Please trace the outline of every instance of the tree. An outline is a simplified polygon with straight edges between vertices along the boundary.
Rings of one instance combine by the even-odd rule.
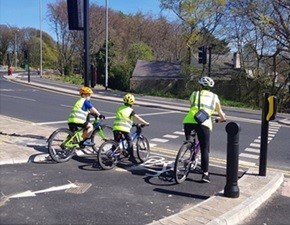
[[[84,48],[80,47],[80,45],[77,45],[77,41],[81,39],[81,32],[75,31],[70,31],[68,28],[67,4],[65,0],[60,0],[59,2],[53,3],[48,4],[48,16],[49,20],[53,27],[56,34],[57,40],[58,62],[58,69],[61,74],[67,75],[71,73],[74,62],[74,58],[77,52]]]
[[[149,60],[147,61],[154,60],[155,58],[153,52],[153,50],[146,44],[142,42],[140,43],[135,43],[129,46],[128,53],[128,60],[133,69],[135,65],[137,61],[138,60]]]
[[[191,63],[192,54],[195,50],[197,46],[202,44],[205,45],[211,44],[207,39],[205,34],[208,33],[213,34],[216,30],[220,23],[225,5],[226,1],[224,0],[194,0],[196,1],[188,0],[160,0],[161,5],[163,9],[172,10],[183,23],[183,25],[187,28],[188,32],[186,34],[186,43],[188,50],[188,63]]]

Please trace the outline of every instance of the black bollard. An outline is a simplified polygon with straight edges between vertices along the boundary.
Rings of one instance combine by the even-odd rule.
[[[224,196],[228,197],[237,198],[239,197],[238,176],[239,153],[239,136],[240,128],[239,124],[238,124],[234,122],[231,122],[226,125],[226,131],[228,135],[227,138],[227,161],[226,180],[226,184],[224,190]]]

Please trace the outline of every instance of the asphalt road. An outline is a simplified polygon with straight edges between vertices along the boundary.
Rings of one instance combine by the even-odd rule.
[[[1,183],[2,200],[6,199],[1,207],[1,224],[145,224],[173,214],[205,200],[223,189],[226,181],[224,168],[212,168],[211,185],[200,182],[200,174],[191,173],[188,180],[177,186],[172,179],[164,175],[160,177],[156,176],[144,166],[134,166],[126,160],[113,170],[105,171],[96,168],[92,168],[93,158],[84,158],[76,157],[67,163],[57,164],[53,163],[39,164],[34,163],[15,165],[2,165],[0,173],[2,182]],[[64,188],[72,183],[77,184],[80,188]]]
[[[72,106],[76,100],[77,96],[62,94],[6,81],[1,79],[1,91],[0,100],[1,114],[31,121],[35,123],[48,125],[56,127],[67,126],[66,121],[67,116]],[[158,148],[164,150],[171,150],[174,157],[184,139],[182,122],[185,112],[177,110],[170,110],[140,106],[135,106],[135,111],[140,115],[150,122],[150,126],[143,131],[152,144]],[[240,157],[240,161],[252,166],[259,166],[259,156],[257,152],[260,139],[261,131],[260,118],[261,116],[259,111],[251,110],[236,110],[226,107],[225,112],[230,118],[228,122],[233,121],[237,122],[241,128],[239,141]],[[268,146],[268,165],[273,168],[290,170],[290,166],[287,160],[290,157],[288,137],[290,127],[274,124],[270,124],[271,134]],[[211,157],[225,160],[227,152],[227,134],[225,130],[226,122],[219,124],[215,124],[211,136]],[[99,99],[92,99],[93,104],[106,116],[106,123],[112,124],[116,109],[121,104],[111,101],[106,101]],[[146,99],[147,101],[153,97],[145,96],[138,96],[138,99]],[[171,104],[169,100],[162,104]],[[72,85],[65,85],[66,89]],[[110,92],[111,95],[116,92]]]

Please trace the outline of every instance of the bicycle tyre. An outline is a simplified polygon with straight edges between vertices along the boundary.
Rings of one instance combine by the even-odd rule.
[[[143,136],[139,136],[141,137],[138,137],[136,143],[136,147],[137,155],[139,159],[141,162],[142,163],[149,159],[150,153],[150,146],[149,142],[147,138]]]
[[[174,178],[176,182],[177,183],[179,184],[185,181],[190,171],[191,167],[191,154],[192,156],[191,148],[191,143],[185,142],[180,148],[176,157],[174,167]]]
[[[114,150],[119,147],[119,145],[116,141],[112,140],[108,140],[104,142],[103,142],[99,148],[98,153],[98,161],[101,168],[105,170],[109,170],[114,168],[117,164],[118,160],[118,158],[112,155]]]
[[[112,140],[114,139],[113,135],[113,131],[112,127],[105,125],[101,125],[102,133],[104,134],[103,138],[99,132],[100,131],[99,128],[95,129],[92,134],[91,137],[91,141],[96,144],[94,146],[97,150],[103,142],[107,140]]]
[[[72,158],[75,153],[75,149],[65,149],[61,146],[67,138],[73,135],[73,134],[69,129],[65,128],[59,128],[52,133],[48,141],[48,152],[51,158],[55,161],[59,163],[67,162],[68,161]]]

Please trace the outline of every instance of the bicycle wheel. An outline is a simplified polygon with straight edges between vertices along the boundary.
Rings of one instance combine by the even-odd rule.
[[[149,142],[147,138],[141,135],[141,136],[137,138],[136,145],[136,147],[137,155],[139,159],[142,163],[146,161],[149,157],[150,153],[150,147]]]
[[[68,140],[72,135],[73,134],[69,129],[65,128],[61,128],[59,129],[58,129],[52,133],[48,141],[48,152],[51,158],[55,161],[59,163],[66,162],[70,159],[72,158],[75,153],[75,149],[73,148],[65,148],[64,143],[65,145],[66,140]]]
[[[98,151],[98,160],[99,164],[102,169],[107,170],[114,168],[117,165],[118,159],[115,155],[114,157],[114,152],[119,146],[119,144],[113,140],[108,140],[104,142],[103,142],[100,147]]]
[[[174,178],[176,182],[177,183],[181,183],[186,180],[187,177],[191,167],[192,162],[191,161],[191,153],[192,155],[191,148],[191,143],[184,143],[179,150],[177,155],[176,158],[174,166]]]
[[[101,125],[101,127],[94,130],[91,136],[91,141],[95,143],[95,147],[98,148],[99,148],[102,143],[107,140],[112,140],[114,139],[113,135],[113,131],[112,127],[105,125]]]

